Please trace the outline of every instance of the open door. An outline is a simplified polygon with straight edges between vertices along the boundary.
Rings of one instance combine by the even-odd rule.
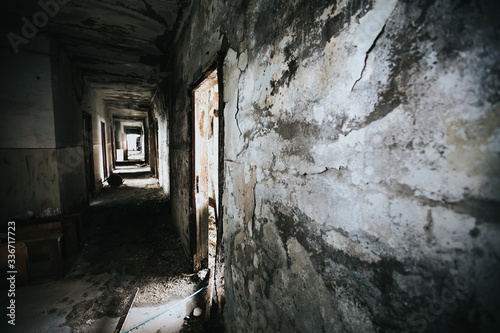
[[[84,158],[86,181],[86,197],[85,199],[88,206],[90,198],[94,193],[95,191],[95,180],[93,158],[93,147],[92,124],[92,120],[91,115],[87,113],[83,113],[83,140]]]
[[[217,215],[219,204],[219,93],[217,70],[213,70],[193,91],[194,107],[194,144],[193,148],[194,174],[194,206],[196,230],[196,250],[194,256],[194,269],[209,268],[213,272],[214,267],[217,241]]]
[[[205,316],[209,325],[209,331],[218,331],[223,325],[223,308],[225,303],[224,276],[224,251],[222,218],[223,210],[221,206],[224,173],[223,167],[224,132],[222,86],[222,66],[220,60],[224,58],[221,52],[218,61],[214,59],[213,65],[207,70],[202,78],[192,91],[193,112],[192,151],[192,188],[191,205],[192,209],[190,235],[194,270],[209,268]]]

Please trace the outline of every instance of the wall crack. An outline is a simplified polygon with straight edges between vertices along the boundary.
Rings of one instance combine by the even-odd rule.
[[[237,95],[236,106],[235,118],[236,124],[240,134],[241,137],[242,135],[242,133],[239,124],[238,118],[238,114],[240,110],[239,108],[239,104],[240,90],[238,86],[237,90],[238,89]],[[238,83],[239,83],[241,76],[241,71],[238,79]]]
[[[355,81],[351,90],[351,92],[353,91],[356,85],[363,77],[364,72],[366,68],[368,59],[370,54],[374,48],[376,46],[377,42],[384,32],[386,24],[385,23],[380,32],[376,37],[373,42],[370,48],[367,50],[364,61],[364,65],[359,78]]]
[[[327,173],[327,172],[332,170],[341,171],[347,169],[347,167],[341,166],[338,167],[340,168],[330,167],[325,167],[324,170],[320,171],[321,172],[307,173],[303,173],[302,176],[308,176],[321,175]]]

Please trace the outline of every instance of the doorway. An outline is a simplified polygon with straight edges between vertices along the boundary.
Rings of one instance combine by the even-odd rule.
[[[107,147],[106,140],[106,126],[104,122],[101,122],[101,145],[102,149],[103,169],[103,181],[107,179],[108,177],[107,157],[107,152],[106,145]]]
[[[113,170],[116,166],[115,161],[116,163],[115,145],[115,137],[113,127],[111,124],[109,127],[110,138],[111,146],[111,158],[112,168]]]
[[[92,119],[90,114],[83,112],[83,140],[84,158],[84,162],[86,178],[86,201],[88,205],[90,198],[94,194],[95,190],[95,177],[94,173],[93,152],[93,147],[92,124]]]
[[[193,158],[194,177],[193,181],[194,187],[194,206],[196,233],[196,242],[194,256],[194,270],[207,268],[214,273],[217,244],[217,237],[219,198],[219,137],[220,133],[219,122],[219,95],[218,74],[216,68],[193,90],[194,109]]]
[[[152,153],[151,160],[151,166],[153,170],[155,177],[159,179],[159,167],[158,138],[158,121],[156,120],[157,121],[153,122],[151,131],[152,133],[152,138],[151,142],[152,146],[151,149]]]

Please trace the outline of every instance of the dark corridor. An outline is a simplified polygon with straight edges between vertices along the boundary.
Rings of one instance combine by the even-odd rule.
[[[167,309],[170,304],[207,287],[188,300],[182,313],[168,312],[151,321],[153,333],[165,332],[167,321],[186,331],[239,332],[432,333],[500,333],[500,0],[481,0],[11,0],[0,6],[0,220],[0,268],[10,275],[2,291],[3,321],[10,332],[111,332],[124,318],[125,326]]]

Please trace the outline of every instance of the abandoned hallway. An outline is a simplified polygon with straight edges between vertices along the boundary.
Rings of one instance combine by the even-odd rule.
[[[2,332],[115,332],[174,332],[392,332],[500,332],[500,20],[500,2],[494,0],[22,0],[5,3],[0,9],[1,26],[0,135],[0,265],[6,273],[2,290]]]

